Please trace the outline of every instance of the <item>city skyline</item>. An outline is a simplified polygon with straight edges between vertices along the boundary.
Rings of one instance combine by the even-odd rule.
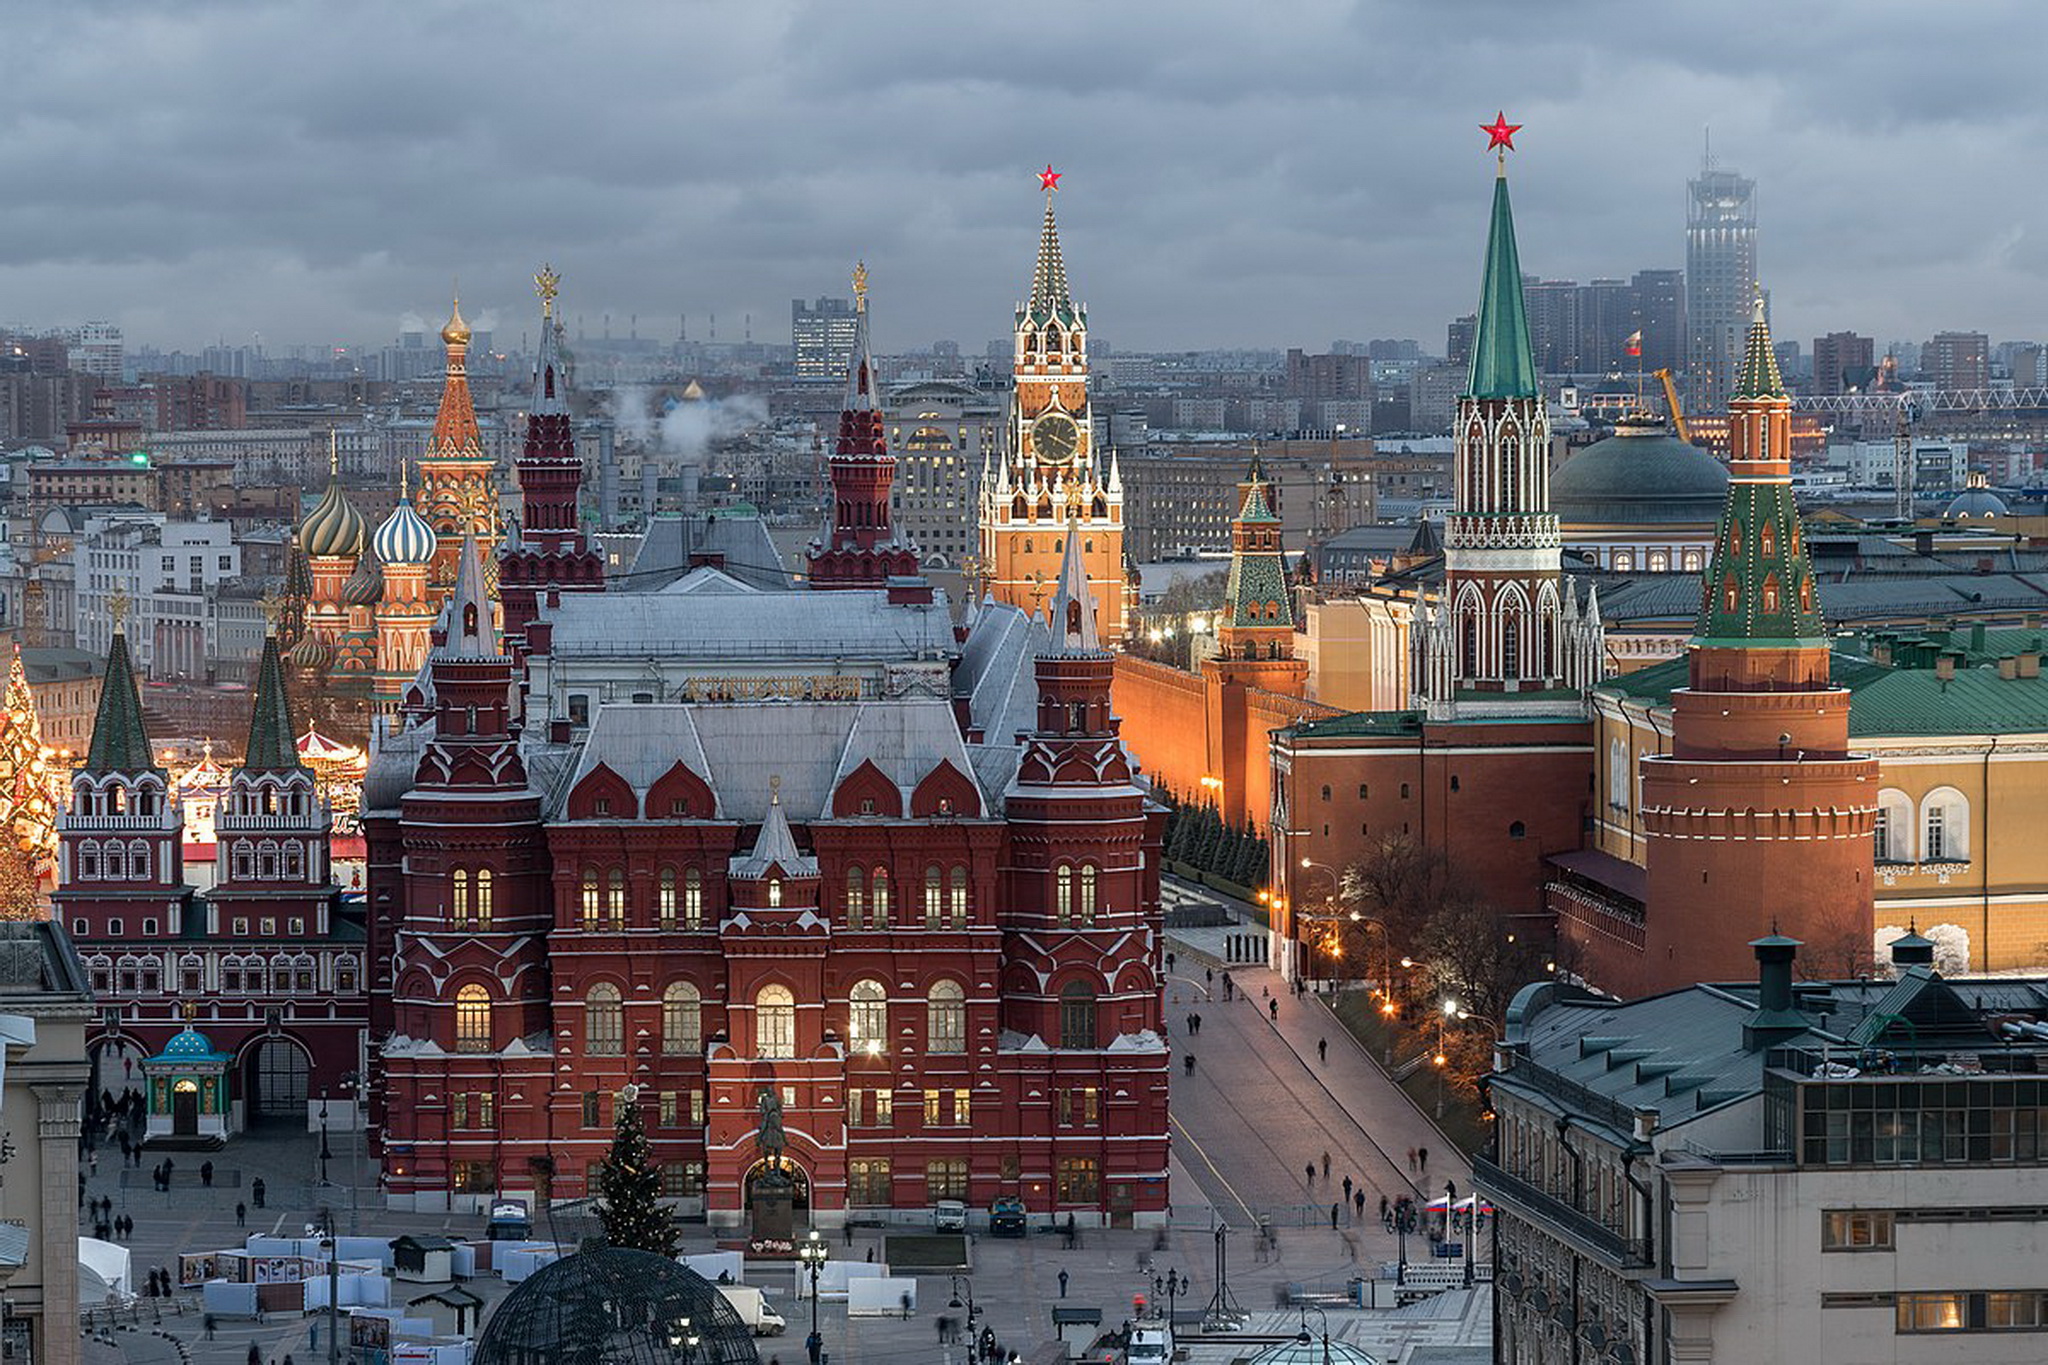
[[[2029,229],[2041,192],[2011,170],[2038,134],[2017,4],[1946,15],[1940,33],[1874,21],[1870,6],[1786,18],[1749,3],[1689,17],[1586,2],[1575,13],[1301,4],[1278,23],[1247,26],[1239,7],[1175,6],[1171,25],[1077,8],[1021,16],[891,5],[887,22],[806,4],[624,7],[606,24],[442,6],[320,14],[324,40],[306,43],[308,8],[218,6],[175,17],[112,2],[85,16],[17,15],[26,63],[0,165],[36,192],[0,212],[0,293],[10,322],[118,321],[134,345],[362,343],[391,335],[408,312],[436,320],[458,278],[472,316],[517,333],[534,261],[555,260],[568,279],[564,313],[665,339],[690,329],[781,340],[789,298],[836,291],[856,257],[874,272],[881,349],[998,336],[1018,294],[1039,210],[1034,171],[1049,160],[1066,173],[1058,202],[1080,295],[1121,350],[1319,346],[1332,337],[1409,336],[1436,343],[1446,322],[1471,310],[1469,279],[1481,246],[1468,214],[1491,172],[1476,125],[1502,107],[1526,128],[1511,159],[1531,272],[1581,280],[1683,264],[1685,189],[1710,126],[1718,160],[1760,185],[1760,265],[1780,335],[1924,336],[1950,327],[2029,336],[2048,261]],[[1935,90],[1970,88],[1975,119],[1967,137]],[[1583,34],[1635,34],[1605,51]]]

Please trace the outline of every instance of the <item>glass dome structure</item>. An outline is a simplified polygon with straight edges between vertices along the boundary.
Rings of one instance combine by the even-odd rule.
[[[1251,1365],[1381,1365],[1380,1359],[1350,1344],[1305,1332],[1295,1339],[1269,1347],[1252,1358]]]
[[[535,1273],[510,1294],[484,1324],[475,1349],[472,1365],[758,1365],[759,1357],[749,1328],[714,1284],[689,1269],[654,1253],[597,1245],[561,1259]]]

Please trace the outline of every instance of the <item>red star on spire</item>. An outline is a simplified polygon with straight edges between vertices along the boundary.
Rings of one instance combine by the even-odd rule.
[[[1049,163],[1039,174],[1042,189],[1049,192],[1054,192],[1058,190],[1058,182],[1064,173],[1054,171]]]
[[[1517,124],[1510,124],[1505,120],[1504,111],[1497,112],[1495,123],[1488,125],[1479,125],[1481,131],[1486,133],[1490,139],[1487,150],[1499,148],[1513,150],[1512,136],[1524,126]]]

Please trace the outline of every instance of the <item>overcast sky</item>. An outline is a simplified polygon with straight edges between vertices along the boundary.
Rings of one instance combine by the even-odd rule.
[[[787,341],[791,297],[843,293],[855,258],[869,262],[878,347],[896,351],[951,337],[972,350],[1002,334],[1029,275],[1041,206],[1034,172],[1049,161],[1065,173],[1058,204],[1070,274],[1100,340],[1128,350],[1328,344],[1333,338],[1414,337],[1440,349],[1446,320],[1474,306],[1492,165],[1477,127],[1500,108],[1526,127],[1510,160],[1524,269],[1578,280],[1683,264],[1684,180],[1698,168],[1704,128],[1721,163],[1759,180],[1760,263],[1781,340],[1846,326],[1885,340],[1980,328],[1997,340],[2048,336],[2048,126],[2040,80],[2048,11],[2038,0],[1656,3],[1591,0],[1025,0],[824,0],[322,3],[69,0],[5,8],[0,116],[0,324],[116,319],[134,342],[192,349],[209,342],[384,342],[409,312],[439,319],[456,276],[469,313],[493,316],[508,342],[532,327],[531,271],[544,258],[561,270],[566,314],[667,339],[687,311],[692,337],[736,338],[749,311],[756,340]]]

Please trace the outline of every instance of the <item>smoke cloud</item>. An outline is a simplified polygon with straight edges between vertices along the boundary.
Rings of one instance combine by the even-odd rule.
[[[653,410],[654,394],[645,386],[627,385],[612,389],[606,401],[607,411],[621,439],[655,449],[681,464],[699,464],[713,443],[767,423],[769,415],[765,401],[753,394],[736,394],[729,397],[679,401],[658,417]]]

